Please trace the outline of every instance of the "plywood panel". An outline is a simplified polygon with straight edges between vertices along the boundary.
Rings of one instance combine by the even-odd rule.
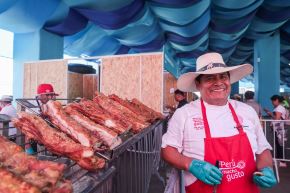
[[[67,98],[72,99],[83,96],[83,75],[78,73],[70,72],[68,72],[68,79],[67,84],[68,82],[67,89],[67,94],[68,92]]]
[[[23,88],[23,97],[26,98],[30,98],[31,88],[31,64],[26,63],[25,65],[24,63],[24,73]]]
[[[174,98],[174,92],[177,88],[176,83],[177,83],[177,79],[172,75],[168,72],[165,72],[164,75],[164,91],[163,95],[164,99],[164,107],[167,106],[176,106],[177,103],[176,102]]]
[[[25,63],[24,66],[24,71],[23,90],[23,97],[26,98],[34,98],[37,93],[37,91],[36,93],[38,83],[37,80],[37,64],[35,63]]]
[[[38,79],[38,66],[37,68],[38,64],[36,63],[31,63],[30,66],[30,70],[31,74],[30,79],[30,96],[28,97],[33,98],[35,97],[37,93]]]
[[[98,91],[98,75],[94,74],[84,74],[83,77],[83,97],[88,99],[92,99],[94,95],[95,91]]]
[[[161,54],[156,54],[152,55],[142,55],[141,58],[141,72],[142,76],[141,85],[141,101],[146,105],[147,105],[157,111],[162,112],[163,110],[162,98],[163,92],[163,55]]]
[[[101,82],[100,91],[107,95],[110,94],[116,94],[121,97],[130,99],[135,98],[140,99],[140,56],[128,56],[126,57],[111,57],[113,58],[106,57],[102,59],[101,72]]]
[[[38,84],[45,83],[49,83],[53,85],[55,90],[59,95],[60,98],[66,98],[67,96],[67,73],[68,69],[66,60],[53,60],[51,61],[42,61],[38,63],[37,74],[37,80]]]

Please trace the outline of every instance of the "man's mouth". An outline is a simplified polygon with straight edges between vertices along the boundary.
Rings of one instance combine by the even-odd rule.
[[[210,90],[212,91],[210,92],[222,92],[226,90],[225,88],[215,88]]]

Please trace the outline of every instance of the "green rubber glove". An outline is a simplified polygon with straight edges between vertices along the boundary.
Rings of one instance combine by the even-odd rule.
[[[35,153],[32,147],[28,147],[30,148],[25,149],[25,152],[30,155],[33,155]]]
[[[253,181],[259,186],[263,188],[270,188],[277,184],[277,181],[272,168],[268,167],[264,168],[260,171],[264,174],[262,176],[258,175],[254,175],[253,177]]]
[[[193,160],[190,165],[189,167],[189,171],[198,179],[202,181],[207,184],[212,185],[216,185],[221,183],[222,178],[222,174],[220,170],[218,168],[211,164],[207,162],[199,160]]]

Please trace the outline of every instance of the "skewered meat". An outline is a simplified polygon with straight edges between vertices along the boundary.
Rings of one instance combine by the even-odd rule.
[[[2,167],[0,167],[0,192],[3,193],[41,193],[41,191],[39,189],[32,185],[22,180],[14,175],[13,174]]]
[[[132,127],[130,124],[122,120],[117,119],[113,119],[111,115],[107,112],[105,111],[94,102],[90,100],[88,100],[82,99],[80,103],[76,103],[70,104],[70,106],[89,118],[96,123],[107,127],[114,130],[116,133],[121,134],[125,132]]]
[[[49,161],[43,161],[37,160],[34,156],[30,156],[23,152],[19,146],[12,142],[0,136],[0,162],[4,167],[9,169],[12,173],[18,176],[21,176],[21,179],[37,187],[42,191],[47,192],[52,192],[53,187],[54,188],[58,181],[62,176],[63,171],[65,166],[64,164],[57,163]]]
[[[75,161],[82,167],[88,170],[93,170],[103,168],[105,164],[104,160],[93,155],[94,153],[92,148],[87,147],[80,145],[82,144],[77,143],[71,139],[63,133],[51,127],[43,120],[40,117],[23,112],[18,114],[19,118],[13,120],[15,127],[21,130],[23,133],[28,134],[38,141],[45,145],[46,148],[52,152],[59,155],[63,155]]]
[[[100,93],[96,93],[96,95],[93,100],[95,102],[100,106],[107,111],[114,117],[125,120],[131,124],[133,132],[137,133],[148,126],[150,124],[133,116],[134,113],[126,108],[120,105],[116,102],[110,99],[106,96]]]
[[[93,133],[97,133],[100,137],[101,139],[104,143],[106,145],[111,149],[121,144],[121,140],[118,136],[118,134],[113,131],[109,129],[104,126],[97,124],[85,116],[74,109],[69,105],[65,108],[65,112],[68,114],[75,120],[85,128],[89,130]]]
[[[100,145],[100,140],[96,135],[92,135],[91,132],[84,128],[78,123],[73,119],[67,115],[62,107],[61,103],[57,101],[54,101],[50,100],[47,104],[43,105],[43,110],[44,114],[48,116],[52,123],[62,131],[71,137],[71,138],[80,143],[84,146],[88,147],[92,147],[97,149]]]
[[[155,120],[155,116],[151,113],[147,111],[142,111],[134,105],[127,100],[124,100],[117,96],[118,95],[113,94],[111,95],[109,95],[109,97],[110,99],[115,101],[119,103],[121,105],[129,109],[136,114],[140,116],[143,116],[147,122],[153,122]]]
[[[153,115],[155,118],[156,119],[164,119],[164,117],[161,113],[157,112],[145,105],[141,102],[135,98],[133,99],[132,99],[131,103],[142,112],[147,112],[153,114]]]

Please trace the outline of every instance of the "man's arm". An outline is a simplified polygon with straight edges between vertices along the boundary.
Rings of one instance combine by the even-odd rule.
[[[257,169],[260,170],[263,168],[267,167],[271,167],[272,169],[273,165],[273,160],[270,150],[267,149],[265,150],[260,154],[256,154],[256,161]]]
[[[188,170],[191,163],[192,159],[192,158],[187,157],[178,152],[179,151],[175,148],[170,146],[166,146],[166,147],[161,149],[161,154],[163,159],[176,168],[183,170],[189,171]]]
[[[222,174],[220,170],[218,168],[211,164],[205,161],[193,159],[188,157],[184,156],[178,152],[176,148],[168,146],[163,149],[162,150],[162,156],[165,160],[176,168],[188,171],[192,174],[198,179],[209,185],[216,185],[221,183],[222,178]]]

